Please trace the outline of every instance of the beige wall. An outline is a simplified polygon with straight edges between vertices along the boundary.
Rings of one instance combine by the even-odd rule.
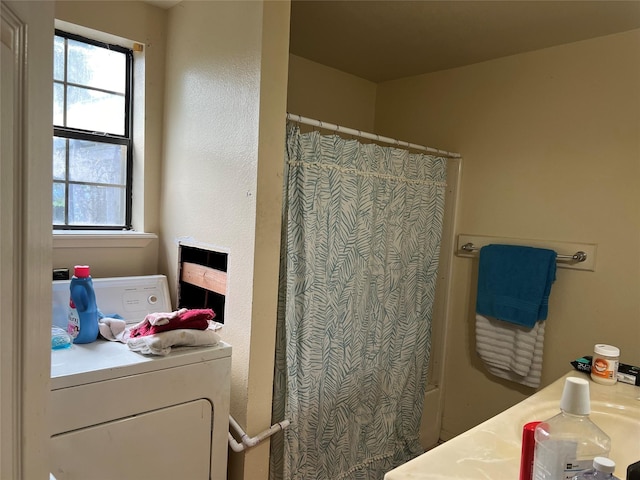
[[[463,153],[462,184],[456,233],[597,243],[596,272],[559,269],[551,294],[544,349],[543,382],[544,386],[572,368],[569,362],[591,351],[596,341],[619,346],[623,363],[640,364],[640,229],[640,30],[628,32],[378,85],[376,124],[378,132]],[[443,432],[445,438],[459,433],[528,396],[533,390],[488,376],[475,354],[473,321],[477,261],[456,257],[454,261],[452,305],[447,346]]]
[[[376,88],[376,84],[366,80],[294,55],[289,55],[289,82],[287,95],[287,112],[372,133],[374,127]]]
[[[170,9],[168,15],[164,157],[161,208],[161,270],[168,273],[172,288],[177,284],[178,242],[228,252],[228,280],[223,338],[233,346],[231,412],[251,437],[270,426],[280,228],[280,201],[282,180],[289,10],[289,2],[215,2],[185,1]],[[264,443],[242,455],[231,454],[230,478],[267,479],[269,442]]]
[[[166,11],[140,1],[55,1],[55,19],[140,43],[144,45],[144,53],[135,53],[134,124],[134,172],[133,226],[136,231],[157,233],[159,229],[160,215],[159,211],[162,134],[164,79]],[[158,273],[158,243],[155,239],[129,246],[129,240],[108,240],[104,236],[98,240],[82,242],[81,248],[76,241],[71,248],[67,237],[54,239],[53,250],[53,267],[71,267],[78,262],[92,265],[92,273],[95,277],[153,274]],[[81,29],[73,29],[73,33],[92,35]],[[117,41],[105,37],[104,41]]]
[[[249,374],[246,411],[247,415],[246,425],[250,426],[249,435],[255,435],[268,427],[271,423],[276,321],[280,256],[285,126],[289,38],[289,1],[265,2],[263,13],[259,125],[256,209],[255,253],[253,279]],[[247,456],[243,478],[247,480],[268,478],[269,441],[265,441]],[[242,478],[232,470],[230,478],[237,479]]]
[[[145,275],[158,274],[158,237],[153,234],[140,234],[133,232],[106,232],[76,233],[72,231],[56,233],[53,237],[53,268],[68,268],[71,275],[75,264],[86,264],[91,267],[91,274],[93,278]]]

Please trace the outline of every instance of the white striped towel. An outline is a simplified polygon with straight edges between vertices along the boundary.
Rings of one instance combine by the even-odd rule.
[[[541,378],[545,321],[539,321],[530,329],[523,326],[476,314],[476,351],[484,362],[489,372],[496,376],[534,388],[539,387]]]

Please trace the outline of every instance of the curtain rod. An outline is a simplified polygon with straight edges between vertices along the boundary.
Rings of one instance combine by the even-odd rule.
[[[398,140],[371,133],[363,132],[359,130],[353,129],[322,121],[309,118],[294,114],[287,113],[287,119],[295,122],[300,123],[359,137],[410,148],[453,158],[458,158],[462,157],[459,153],[455,153]]]

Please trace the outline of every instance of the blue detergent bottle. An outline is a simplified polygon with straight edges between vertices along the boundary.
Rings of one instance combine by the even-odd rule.
[[[96,340],[98,336],[98,311],[89,266],[78,265],[74,267],[74,274],[71,280],[70,287],[70,292],[69,313],[67,331],[73,339],[73,343],[78,344],[90,343]]]

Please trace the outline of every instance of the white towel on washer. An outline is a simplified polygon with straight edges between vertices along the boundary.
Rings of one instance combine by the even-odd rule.
[[[148,354],[164,356],[169,354],[172,348],[178,346],[209,346],[216,345],[220,340],[219,335],[211,327],[205,330],[189,329],[177,329],[145,336],[130,338],[126,343],[130,350],[144,354]]]
[[[102,337],[110,341],[117,341],[125,343],[129,337],[129,331],[126,327],[126,323],[123,319],[108,317],[103,317],[99,319],[99,332]]]
[[[539,387],[541,378],[544,337],[545,321],[538,321],[530,330],[524,326],[502,321],[491,317],[487,317],[476,314],[476,351],[484,362],[489,372],[496,376],[534,388]]]

